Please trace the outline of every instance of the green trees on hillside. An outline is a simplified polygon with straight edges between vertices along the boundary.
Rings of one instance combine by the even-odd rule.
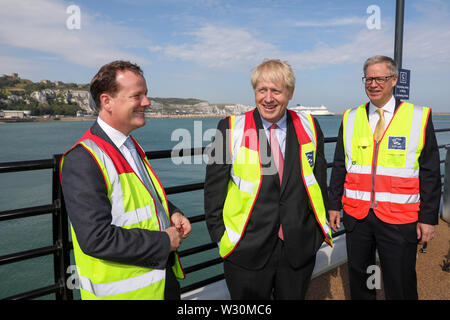
[[[86,90],[89,85],[84,85],[81,87],[75,84],[61,84],[57,86],[54,82],[42,83],[35,83],[27,79],[13,78],[5,76],[0,76],[0,99],[6,100],[12,95],[21,97],[24,99],[16,99],[8,103],[0,101],[0,109],[9,110],[31,110],[33,116],[50,115],[64,115],[75,116],[78,110],[83,110],[75,103],[65,103],[61,94],[57,95],[56,99],[50,100],[48,104],[40,104],[37,100],[30,97],[31,93],[35,91],[41,91],[47,89],[58,89],[62,90],[67,89]],[[29,102],[28,104],[25,99]]]

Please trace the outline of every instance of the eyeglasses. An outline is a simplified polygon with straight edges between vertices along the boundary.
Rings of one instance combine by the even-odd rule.
[[[362,82],[365,84],[371,84],[374,79],[377,84],[381,85],[388,81],[391,78],[395,76],[393,75],[389,75],[391,76],[378,77],[374,77],[370,78],[362,77]]]

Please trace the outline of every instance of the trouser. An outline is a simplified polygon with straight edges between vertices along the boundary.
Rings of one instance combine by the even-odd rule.
[[[382,276],[377,272],[376,261],[376,251],[378,251],[386,299],[403,299],[414,300],[418,299],[417,288],[417,281],[415,268],[416,264],[417,242],[416,223],[398,225],[385,223],[376,216],[371,208],[367,217],[361,220],[357,220],[345,213],[343,222],[347,231],[346,237],[349,277],[351,298],[361,300],[376,299],[376,291],[377,276]]]
[[[258,270],[251,270],[244,268],[232,263],[228,260],[224,260],[224,272],[227,285],[232,300],[252,299],[263,300],[268,300],[272,298],[279,300],[290,299],[304,299],[310,282],[315,263],[315,254],[307,264],[297,269],[292,268],[287,258],[284,242],[279,239],[271,256],[265,266]]]
[[[180,287],[179,283],[174,274],[172,267],[173,266],[175,261],[174,258],[175,258],[173,253],[171,253],[169,257],[166,269],[166,275],[165,284],[164,299],[167,300],[180,300]]]

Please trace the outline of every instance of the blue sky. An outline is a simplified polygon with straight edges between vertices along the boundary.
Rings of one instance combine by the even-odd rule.
[[[100,66],[115,59],[124,59],[136,62],[143,68],[149,89],[149,96],[205,99],[212,103],[240,103],[253,106],[254,98],[249,78],[251,69],[266,58],[277,58],[290,62],[296,74],[296,87],[291,106],[298,104],[313,106],[326,105],[331,111],[339,112],[367,101],[361,80],[363,63],[367,57],[378,54],[394,56],[395,1],[356,0],[340,1],[262,0],[255,1],[183,0],[111,0],[107,1],[19,0],[0,0],[0,75],[18,72],[20,77],[38,81],[44,79],[81,83],[88,83]],[[449,112],[450,56],[450,1],[428,0],[407,0],[405,11],[403,67],[411,70],[411,102],[432,107],[435,112]],[[66,11],[71,4],[80,8],[80,28],[69,29],[66,22],[72,15]],[[367,9],[374,4],[379,10],[379,28],[368,28],[367,20],[373,18],[374,11]]]

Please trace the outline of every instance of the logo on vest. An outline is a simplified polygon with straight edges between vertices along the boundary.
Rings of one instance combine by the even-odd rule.
[[[311,168],[315,167],[314,166],[314,151],[308,151],[310,152],[306,152],[305,154],[309,163]]]
[[[388,143],[388,149],[393,150],[406,150],[406,137],[398,136],[389,136]]]

